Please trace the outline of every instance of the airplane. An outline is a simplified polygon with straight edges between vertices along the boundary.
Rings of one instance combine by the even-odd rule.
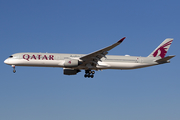
[[[46,67],[59,67],[63,68],[63,71],[64,75],[75,75],[82,70],[85,70],[85,74],[84,77],[90,78],[94,78],[95,71],[109,69],[117,69],[124,70],[142,68],[161,64],[168,63],[169,63],[171,58],[175,57],[175,55],[173,55],[165,57],[166,54],[173,40],[173,38],[168,38],[163,41],[149,56],[145,57],[131,56],[127,55],[123,56],[111,55],[107,55],[109,51],[123,42],[126,37],[124,37],[115,43],[109,46],[89,54],[70,54],[50,53],[33,53],[29,52],[25,53],[17,53],[12,55],[4,61],[4,63],[12,66],[13,68],[13,72],[16,73],[15,66],[25,66]]]

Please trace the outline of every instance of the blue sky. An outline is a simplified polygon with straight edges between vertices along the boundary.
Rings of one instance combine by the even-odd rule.
[[[9,0],[4,1],[0,0],[0,46],[1,50],[0,63],[1,68],[0,91],[0,119],[5,120],[37,120],[41,119],[46,120],[52,119],[61,120],[118,120],[120,119],[125,120],[148,120],[157,119],[170,120],[180,120],[180,86],[180,78],[178,74],[180,70],[179,61],[180,17],[179,13],[180,9],[178,0],[131,0],[127,1],[117,0],[93,0],[89,1],[83,0],[68,0],[64,1],[60,0],[33,0],[29,1],[19,0]],[[12,73],[12,68],[2,62],[13,53],[24,52],[38,52],[61,53],[76,53],[87,54],[112,44],[123,37],[127,37],[123,43],[109,52],[109,54],[118,55],[147,56],[166,38],[175,38],[167,54],[168,55],[177,55],[172,59],[170,64],[167,64],[135,70],[110,70],[98,71],[93,79],[84,79],[84,71],[74,76],[64,76],[62,68],[16,67],[16,74]]]

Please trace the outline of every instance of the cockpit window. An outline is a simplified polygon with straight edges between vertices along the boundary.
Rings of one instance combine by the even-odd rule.
[[[9,56],[9,58],[12,58],[14,56]]]

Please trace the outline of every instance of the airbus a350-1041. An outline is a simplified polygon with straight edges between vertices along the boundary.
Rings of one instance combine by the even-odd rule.
[[[145,57],[131,56],[127,55],[123,56],[111,55],[107,55],[110,50],[122,43],[125,38],[126,37],[124,37],[117,42],[109,46],[89,54],[67,54],[47,53],[17,53],[12,55],[3,62],[5,63],[12,66],[13,68],[13,72],[16,73],[15,66],[26,66],[47,67],[59,67],[63,68],[64,74],[67,75],[75,75],[82,70],[85,70],[85,74],[84,77],[93,78],[95,73],[95,71],[99,70],[110,69],[122,69],[120,70],[129,69],[134,69],[152,66],[171,62],[168,60],[172,58],[176,55],[174,55],[165,57],[166,54],[173,40],[172,38],[168,38],[163,41],[149,56]]]

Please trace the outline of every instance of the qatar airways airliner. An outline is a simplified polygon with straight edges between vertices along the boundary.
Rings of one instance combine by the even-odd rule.
[[[93,78],[95,73],[95,71],[99,70],[110,69],[119,69],[123,70],[128,69],[134,69],[152,66],[171,62],[169,60],[175,56],[176,55],[173,55],[165,57],[166,54],[173,40],[172,38],[168,38],[163,41],[149,56],[145,57],[131,56],[127,55],[123,56],[111,55],[107,55],[109,51],[120,44],[124,41],[125,37],[124,37],[117,42],[109,46],[89,54],[72,54],[42,53],[29,53],[31,52],[23,53],[17,53],[12,55],[4,61],[4,63],[12,66],[13,68],[13,72],[16,73],[15,66],[25,66],[46,67],[59,67],[63,68],[64,75],[75,75],[82,70],[85,70],[85,74],[84,77]]]

